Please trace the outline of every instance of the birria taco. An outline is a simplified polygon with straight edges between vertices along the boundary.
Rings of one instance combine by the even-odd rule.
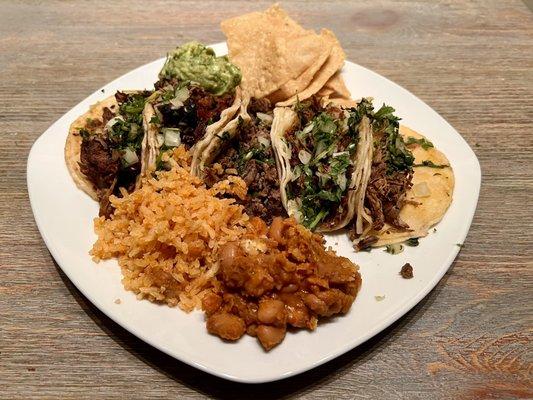
[[[227,56],[217,57],[213,50],[197,42],[190,42],[179,47],[169,53],[165,63],[159,74],[159,79],[155,86],[156,90],[149,98],[144,110],[143,121],[148,134],[149,148],[147,154],[148,165],[156,169],[164,168],[161,156],[167,150],[182,144],[194,153],[200,151],[209,141],[204,139],[213,135],[232,118],[238,113],[241,104],[240,91],[237,87],[241,79],[240,69],[228,61]]]
[[[370,174],[371,134],[370,123],[365,111],[366,103],[360,103],[357,107],[344,108],[334,105],[321,105],[318,98],[314,97],[291,107],[279,107],[275,109],[271,136],[281,180],[280,188],[282,201],[289,215],[310,229],[322,232],[333,231],[344,227],[350,223],[356,214],[356,210],[362,208],[366,180]],[[364,218],[360,212],[356,218]]]
[[[100,203],[100,215],[108,216],[113,212],[108,199],[111,194],[120,195],[121,188],[131,191],[138,187],[146,166],[144,159],[147,147],[147,139],[144,133],[142,121],[142,113],[147,97],[152,93],[148,91],[116,92],[115,95],[95,104],[84,114],[74,121],[71,125],[65,146],[65,158],[68,169],[77,186],[94,199]]]
[[[364,225],[353,224],[351,236],[356,248],[360,250],[372,246],[388,245],[427,235],[429,228],[441,220],[451,202],[454,185],[454,175],[448,160],[423,136],[406,127],[399,125],[399,118],[394,115],[394,109],[385,105],[375,112],[369,100],[363,99],[360,103],[367,102],[366,113],[371,124],[373,141],[371,161],[371,171],[366,186],[363,208],[356,211],[363,214]]]

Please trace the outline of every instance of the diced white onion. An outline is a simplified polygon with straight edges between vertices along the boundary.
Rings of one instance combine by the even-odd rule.
[[[123,117],[119,116],[117,116],[109,120],[106,124],[104,128],[104,131],[108,131],[116,122],[120,121],[124,121]]]
[[[185,102],[189,97],[189,89],[188,91],[187,87],[181,87],[175,94],[175,99],[181,101],[181,102]]]
[[[341,152],[337,152],[332,154],[332,157],[337,157],[347,154],[345,155],[349,155],[349,152],[347,151],[343,151]]]
[[[189,93],[188,88],[184,87],[176,91],[175,96],[173,99],[169,100],[169,103],[173,106],[170,108],[174,109],[178,109],[182,107],[183,107],[184,103],[189,97]]]
[[[314,126],[314,123],[311,123],[309,124],[304,128],[302,132],[306,134],[310,133],[312,130]]]
[[[258,142],[266,148],[269,148],[270,146],[270,141],[268,137],[263,136],[259,136],[258,138]]]
[[[179,129],[173,128],[166,128],[161,131],[163,131],[164,139],[164,144],[169,147],[176,147],[180,145],[181,143],[181,138]]]
[[[344,191],[346,188],[347,183],[347,179],[345,174],[339,174],[337,178],[337,184],[339,185],[340,189]]]
[[[307,165],[310,161],[312,156],[311,153],[307,152],[307,151],[303,149],[298,152],[298,154],[299,160],[305,165]]]
[[[427,186],[427,182],[422,182],[415,184],[413,187],[413,192],[415,197],[429,197],[431,194],[431,192],[428,185]]]
[[[257,112],[256,115],[261,121],[267,125],[271,125],[273,120],[273,116],[271,116],[271,115],[259,112]]]
[[[159,147],[161,147],[164,143],[164,135],[162,134],[157,134],[156,139],[158,148]]]
[[[134,164],[138,162],[140,160],[139,159],[135,151],[130,148],[126,148],[122,157],[126,166],[129,166]]]

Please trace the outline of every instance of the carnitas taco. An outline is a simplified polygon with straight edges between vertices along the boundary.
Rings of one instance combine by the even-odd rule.
[[[366,103],[360,103],[357,107],[345,108],[330,104],[323,106],[318,98],[314,97],[291,107],[279,107],[275,109],[271,137],[280,176],[280,188],[282,201],[287,213],[308,228],[322,232],[333,231],[344,227],[352,221],[358,209],[362,209],[366,183],[370,174],[371,134],[370,122],[366,114]],[[364,213],[357,213],[358,224],[362,225]]]
[[[142,114],[145,103],[151,92],[147,91],[119,91],[115,95],[93,105],[88,111],[73,122],[70,127],[65,146],[65,158],[68,169],[77,186],[94,199],[100,203],[100,215],[109,216],[113,210],[108,199],[111,194],[120,196],[122,188],[129,192],[138,187],[146,166],[144,158],[148,144],[142,121]]]
[[[371,124],[373,140],[371,170],[364,197],[364,226],[353,224],[351,236],[357,250],[402,242],[408,239],[426,236],[430,227],[440,221],[451,203],[454,185],[453,171],[446,157],[425,137],[406,127],[399,125],[399,118],[394,115],[394,108],[385,105],[375,112],[369,100],[363,99],[367,103],[366,112]]]
[[[238,113],[241,103],[239,84],[241,79],[240,70],[228,60],[227,56],[217,57],[213,50],[197,42],[192,42],[183,45],[170,52],[159,74],[159,79],[155,86],[156,90],[148,100],[143,117],[149,140],[149,150],[147,154],[148,164],[157,170],[164,167],[160,157],[166,150],[183,144],[188,150],[199,151],[206,142],[202,140],[213,135],[232,118]]]
[[[273,120],[273,108],[269,100],[252,98],[246,108],[246,112],[239,115],[214,136],[201,154],[199,161],[194,171],[198,176],[202,177],[207,186],[211,187],[224,180],[232,181],[236,177],[240,177],[245,182],[247,191],[237,198],[237,202],[243,205],[248,215],[259,217],[270,223],[275,216],[286,216],[281,200],[279,175],[277,170],[274,152],[271,144],[270,131]]]

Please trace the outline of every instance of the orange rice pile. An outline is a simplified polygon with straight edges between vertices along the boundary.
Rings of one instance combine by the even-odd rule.
[[[219,193],[230,192],[242,197],[246,192],[246,185],[240,178],[221,182],[208,190],[200,179],[189,175],[190,154],[180,146],[169,156],[165,155],[163,160],[171,164],[171,171],[157,172],[155,178],[145,179],[141,188],[130,194],[124,193],[122,198],[111,197],[111,201],[116,209],[111,219],[98,218],[94,220],[95,231],[98,236],[91,253],[96,261],[117,257],[123,276],[123,284],[126,289],[137,293],[138,297],[179,307],[186,311],[200,307],[203,295],[216,284],[217,260],[218,249],[226,242],[236,240],[249,230],[249,218],[233,199],[222,199],[214,196]]]

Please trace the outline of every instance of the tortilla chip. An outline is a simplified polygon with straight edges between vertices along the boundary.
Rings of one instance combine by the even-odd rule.
[[[452,166],[440,169],[428,167],[414,167],[413,186],[406,194],[406,199],[419,203],[419,205],[407,204],[403,207],[400,213],[401,220],[408,224],[412,231],[399,232],[387,224],[380,232],[370,232],[368,236],[375,235],[380,239],[373,246],[381,246],[389,244],[402,242],[410,238],[416,238],[426,236],[430,228],[440,221],[451,204],[454,187],[454,176]],[[429,160],[438,165],[450,165],[448,160],[444,154],[433,147],[425,150],[419,145],[409,147],[415,157],[415,163],[420,164],[425,160]],[[404,126],[400,126],[400,133],[404,138],[411,137],[419,139],[425,137]],[[415,187],[419,184],[426,184],[430,192],[429,197],[415,197]]]
[[[243,74],[241,86],[243,90],[243,97],[249,96],[259,98],[267,96],[281,88],[284,84],[288,83],[284,90],[291,92],[307,83],[315,70],[320,70],[320,59],[324,58],[324,53],[329,54],[328,61],[331,57],[332,45],[331,35],[325,34],[318,35],[311,30],[304,29],[293,20],[276,4],[263,12],[255,12],[230,19],[222,22],[221,27],[227,38],[230,60],[240,68]]]
[[[321,69],[315,75],[307,88],[291,97],[287,100],[276,104],[278,106],[289,106],[293,104],[298,100],[302,101],[310,97],[319,92],[330,79],[333,76],[341,69],[345,59],[345,54],[333,32],[323,28],[320,35],[332,45],[331,53]]]
[[[340,99],[351,99],[351,95],[345,84],[340,71],[337,71],[326,83],[318,93],[319,96],[326,96],[331,98]]]
[[[294,96],[309,86],[314,76],[324,64],[330,55],[331,53],[331,49],[329,53],[324,52],[313,64],[298,77],[289,81],[284,84],[275,92],[268,96],[272,104],[284,101]]]
[[[65,145],[64,153],[67,167],[71,176],[78,188],[86,193],[95,200],[98,201],[97,193],[93,185],[81,171],[79,164],[80,159],[82,138],[79,132],[80,129],[87,128],[88,121],[102,119],[104,107],[112,109],[118,105],[114,95],[113,95],[91,106],[88,111],[79,117],[71,124]]]

